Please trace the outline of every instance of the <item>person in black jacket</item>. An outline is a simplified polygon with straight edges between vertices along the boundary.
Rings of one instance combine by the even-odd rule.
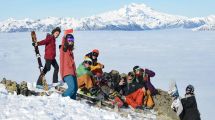
[[[199,111],[198,109],[196,100],[194,92],[194,87],[192,85],[188,85],[186,88],[186,91],[185,98],[182,98],[181,101],[183,107],[183,111],[182,112],[179,116],[181,120],[201,120]]]
[[[126,104],[127,103],[131,108],[136,109],[142,109],[144,94],[145,96],[145,87],[141,84],[138,83],[134,81],[135,76],[133,72],[129,72],[127,78],[127,84],[125,85],[122,84],[123,88],[122,88],[124,92],[122,93],[124,93],[124,97],[123,98]]]

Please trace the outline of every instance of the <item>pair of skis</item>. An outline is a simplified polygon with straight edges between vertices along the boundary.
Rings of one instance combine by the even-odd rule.
[[[48,91],[49,87],[48,89],[48,85],[46,81],[45,76],[43,73],[42,68],[43,70],[42,60],[41,62],[41,57],[38,46],[34,46],[34,50],[36,55],[39,67],[40,73],[40,75],[38,79],[37,83],[41,81],[42,81],[42,85],[44,90],[47,91]],[[32,31],[31,33],[32,41],[35,45],[37,43],[37,39],[35,31]]]

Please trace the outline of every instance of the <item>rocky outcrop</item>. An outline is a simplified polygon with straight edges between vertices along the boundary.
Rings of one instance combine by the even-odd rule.
[[[161,120],[179,120],[178,116],[176,116],[176,113],[172,110],[170,106],[171,106],[172,102],[172,98],[170,96],[167,92],[160,89],[158,89],[158,95],[157,95],[153,97],[154,99],[155,105],[154,110],[157,111],[158,116],[157,116],[158,118],[156,119]]]

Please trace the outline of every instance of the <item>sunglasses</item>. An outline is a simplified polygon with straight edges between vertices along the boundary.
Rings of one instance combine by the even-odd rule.
[[[96,57],[98,57],[98,53],[93,52],[92,55]]]
[[[91,65],[92,65],[92,62],[90,61],[84,61],[84,63]]]
[[[133,77],[131,78],[135,77],[135,75],[131,73],[127,75],[129,76]]]

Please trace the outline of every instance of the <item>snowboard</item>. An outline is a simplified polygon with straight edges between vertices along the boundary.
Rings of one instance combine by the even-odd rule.
[[[99,107],[100,108],[104,108],[104,107],[112,109],[116,112],[120,111],[119,110],[118,104],[114,103],[113,100],[109,100],[99,99],[98,97],[90,96],[87,95],[83,93],[78,92],[77,94],[77,98],[85,100],[85,104],[86,103],[91,106]]]
[[[89,96],[85,94],[78,91],[77,93],[77,97],[81,98],[96,104],[97,101],[98,103],[99,99],[93,96]]]
[[[169,88],[168,94],[171,96],[173,101],[171,105],[171,107],[176,113],[178,117],[182,112],[183,110],[182,102],[181,104],[181,98],[180,98],[176,82],[175,81],[171,81]]]
[[[38,66],[39,64],[40,75],[38,79],[37,83],[42,83],[43,87],[44,90],[48,91],[48,85],[45,78],[45,74],[44,76],[42,72],[43,65],[42,64],[41,57],[38,46],[34,46],[34,50],[37,58]],[[35,31],[33,31],[31,32],[32,42],[35,43],[37,42],[37,39]]]
[[[179,94],[177,86],[175,81],[171,81],[169,87],[168,94],[173,98],[178,98],[179,96]]]

